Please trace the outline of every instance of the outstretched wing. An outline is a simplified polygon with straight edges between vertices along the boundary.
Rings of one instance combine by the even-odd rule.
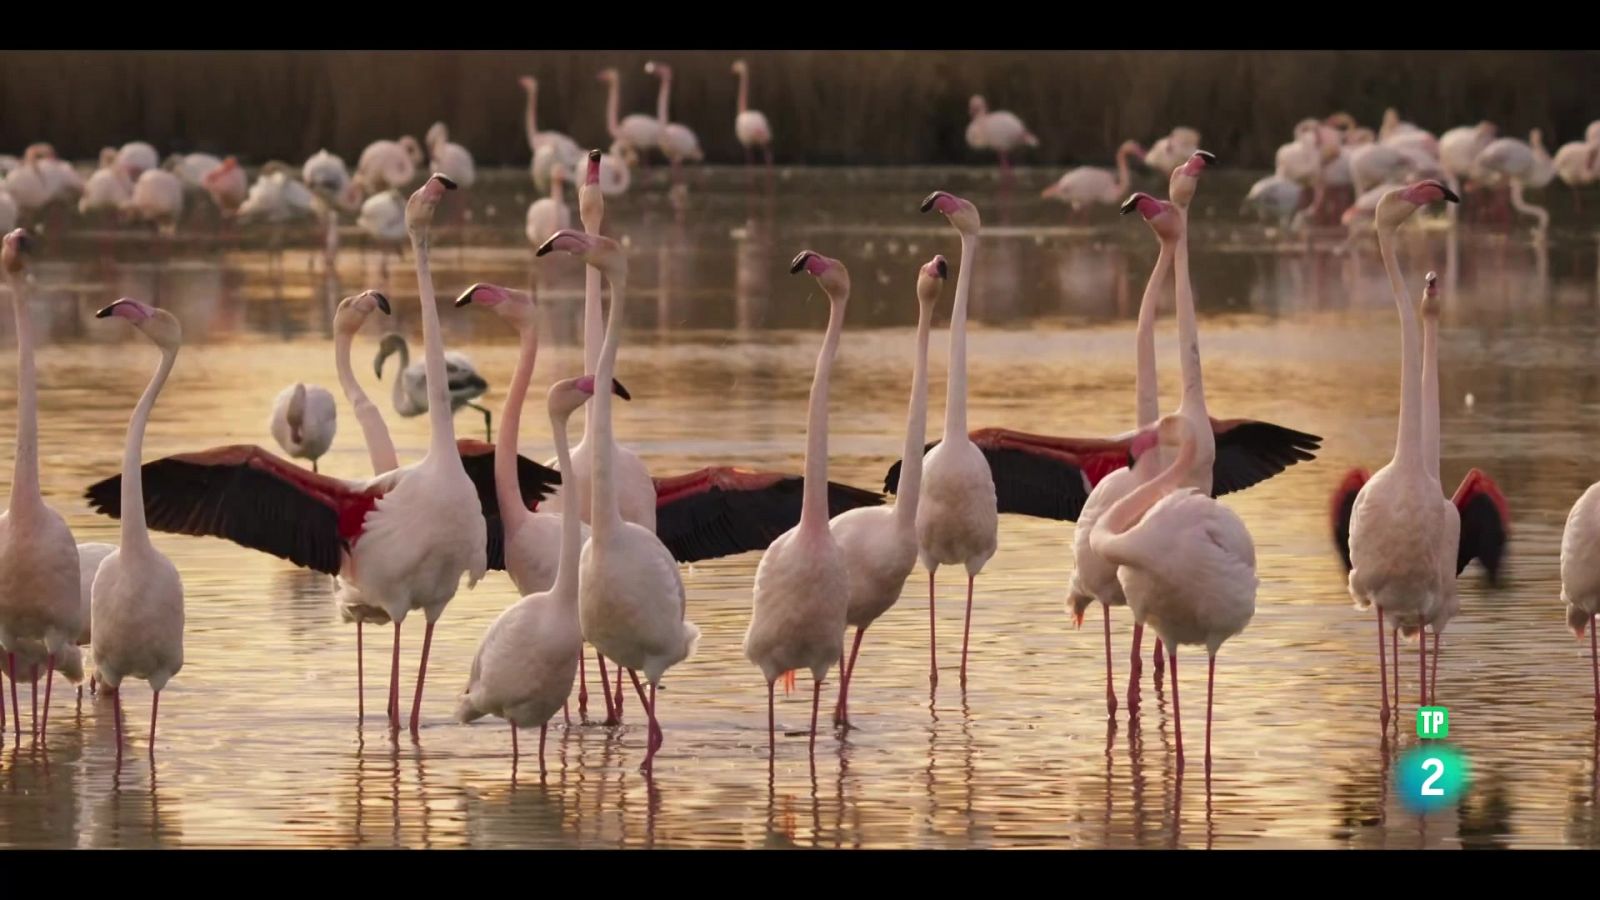
[[[657,535],[680,563],[711,559],[752,550],[764,550],[773,540],[800,522],[805,478],[773,472],[759,472],[729,467],[709,467],[684,475],[655,479],[657,494]],[[882,505],[883,495],[830,481],[828,494],[830,518],[855,507]]]

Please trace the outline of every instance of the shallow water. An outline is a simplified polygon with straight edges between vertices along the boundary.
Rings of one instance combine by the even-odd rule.
[[[914,574],[902,602],[869,631],[852,700],[856,731],[819,734],[813,761],[801,733],[782,735],[769,781],[762,678],[740,653],[757,553],[684,568],[691,618],[704,630],[698,656],[668,673],[659,704],[667,737],[652,782],[639,775],[644,719],[630,696],[625,728],[552,727],[544,780],[526,734],[515,774],[504,723],[454,724],[449,717],[481,631],[516,594],[501,572],[455,598],[436,633],[420,740],[391,739],[381,717],[387,632],[367,636],[368,724],[356,725],[353,634],[335,618],[328,579],[219,540],[157,535],[186,581],[186,667],[164,692],[157,754],[147,754],[149,690],[138,684],[124,691],[132,741],[118,766],[108,705],[58,689],[47,747],[8,732],[0,760],[0,845],[17,847],[282,846],[535,847],[1398,847],[1600,846],[1589,658],[1563,627],[1556,554],[1566,509],[1600,472],[1583,451],[1600,439],[1600,381],[1589,359],[1600,344],[1600,282],[1593,235],[1561,222],[1567,197],[1553,196],[1559,225],[1544,244],[1472,230],[1419,232],[1404,243],[1402,265],[1412,285],[1431,267],[1443,272],[1443,478],[1451,488],[1472,465],[1491,472],[1510,499],[1515,526],[1505,589],[1484,588],[1476,567],[1463,576],[1463,614],[1447,632],[1438,696],[1452,710],[1451,739],[1473,763],[1473,785],[1457,808],[1424,819],[1403,810],[1392,788],[1394,756],[1413,745],[1414,655],[1404,659],[1399,735],[1380,742],[1373,617],[1352,610],[1328,533],[1328,493],[1349,465],[1381,466],[1391,453],[1398,396],[1397,318],[1370,236],[1341,254],[1342,233],[1282,241],[1232,213],[1250,179],[1222,172],[1202,185],[1192,245],[1209,403],[1214,415],[1258,417],[1325,436],[1321,457],[1227,500],[1253,531],[1261,583],[1254,622],[1219,653],[1213,777],[1203,776],[1203,659],[1180,655],[1189,769],[1175,768],[1171,679],[1145,692],[1138,720],[1107,727],[1099,611],[1077,632],[1063,610],[1073,526],[1006,516],[998,552],[977,583],[968,689],[957,684],[963,589],[952,574],[939,583],[940,687],[929,696],[926,582]],[[875,487],[901,447],[915,318],[914,269],[936,251],[958,258],[953,230],[915,205],[933,187],[949,188],[978,202],[987,222],[972,300],[970,423],[1078,436],[1119,433],[1132,423],[1132,321],[1156,247],[1144,225],[1101,210],[1081,227],[1035,197],[1051,173],[1028,172],[1004,208],[990,172],[906,169],[781,172],[772,195],[749,191],[741,170],[694,172],[685,208],[674,213],[656,172],[608,205],[607,232],[626,237],[633,255],[628,330],[617,371],[635,399],[617,406],[619,437],[667,475],[714,462],[799,471],[810,373],[827,310],[814,281],[785,274],[795,252],[809,247],[846,261],[855,283],[831,403],[832,478]],[[81,489],[118,468],[126,418],[156,359],[148,343],[91,312],[121,294],[157,302],[181,317],[188,341],[148,431],[146,458],[230,442],[271,443],[265,423],[275,393],[298,379],[336,387],[327,329],[330,297],[386,286],[397,311],[357,342],[357,371],[376,398],[385,394],[364,363],[383,327],[418,334],[415,279],[406,259],[381,276],[379,254],[348,229],[333,285],[324,278],[310,227],[216,237],[204,218],[172,243],[80,227],[43,242],[36,270],[44,491],[81,540],[116,540],[115,522],[89,513]],[[473,193],[468,232],[443,229],[433,259],[441,296],[480,280],[523,286],[533,277],[521,216],[533,193],[521,170],[496,173]],[[561,258],[545,271],[537,386],[579,372],[580,266]],[[470,353],[500,404],[517,352],[513,334],[491,314],[441,307],[448,345]],[[353,478],[367,471],[358,429],[341,399],[341,430],[322,470]],[[1175,402],[1178,382],[1169,292],[1157,341],[1165,407]],[[400,419],[382,400],[403,460],[421,456],[426,419]],[[811,711],[805,677],[779,704],[779,726],[799,733]],[[944,397],[945,332],[932,351],[930,434],[938,432]],[[523,453],[542,460],[551,450],[538,402],[525,418]],[[1119,695],[1127,677],[1128,615],[1113,615]],[[405,633],[402,691],[411,689],[421,628]],[[0,435],[13,433],[14,380],[0,383]],[[469,409],[455,419],[460,435],[481,436],[481,420]]]

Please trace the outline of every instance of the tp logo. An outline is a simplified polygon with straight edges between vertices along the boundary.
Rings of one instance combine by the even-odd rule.
[[[1397,787],[1401,801],[1412,812],[1423,814],[1445,809],[1458,803],[1468,784],[1468,768],[1465,756],[1447,744],[1438,743],[1449,734],[1449,711],[1443,707],[1420,707],[1417,714],[1417,734],[1424,742],[1401,756],[1398,762]]]

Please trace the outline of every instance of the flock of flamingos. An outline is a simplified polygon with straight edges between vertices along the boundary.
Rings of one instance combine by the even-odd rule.
[[[965,324],[981,229],[979,210],[965,198],[934,190],[920,210],[943,216],[960,236],[959,260],[935,256],[918,269],[916,350],[903,450],[879,492],[828,481],[829,381],[851,287],[842,262],[807,249],[790,266],[820,284],[830,310],[811,389],[803,475],[714,466],[676,477],[657,477],[613,435],[611,404],[630,395],[614,377],[628,280],[627,253],[602,231],[604,207],[644,148],[657,147],[674,166],[699,158],[693,132],[667,120],[670,68],[651,64],[662,83],[658,116],[617,118],[616,70],[607,115],[614,144],[568,160],[571,138],[535,129],[536,82],[526,78],[528,135],[558,204],[564,172],[576,175],[581,230],[560,216],[535,240],[538,255],[566,252],[585,261],[584,375],[556,381],[546,392],[555,465],[541,465],[518,455],[519,421],[537,358],[537,304],[527,292],[481,282],[464,290],[453,305],[489,308],[520,334],[521,348],[494,444],[456,437],[452,413],[483,392],[483,380],[443,344],[429,257],[435,213],[447,193],[470,184],[472,158],[438,127],[429,135],[435,171],[408,199],[398,194],[419,161],[415,142],[380,142],[367,149],[354,178],[319,180],[314,156],[299,183],[285,167],[267,170],[233,210],[289,185],[336,200],[356,196],[377,177],[414,252],[423,328],[424,359],[396,376],[397,411],[428,416],[431,438],[424,458],[402,466],[381,414],[354,377],[352,341],[372,312],[390,313],[389,297],[372,289],[343,299],[334,318],[334,355],[340,386],[360,425],[375,475],[350,481],[319,474],[315,463],[332,441],[336,404],[328,390],[298,383],[278,395],[269,426],[280,447],[311,469],[249,444],[220,447],[143,462],[142,435],[183,342],[172,314],[124,297],[96,314],[135,327],[159,349],[160,363],[131,418],[121,472],[86,489],[93,509],[121,520],[119,544],[79,544],[41,495],[34,348],[28,307],[34,240],[24,227],[8,231],[0,256],[13,294],[19,363],[16,465],[8,510],[0,518],[0,635],[15,732],[21,732],[17,682],[45,680],[43,717],[34,706],[34,734],[46,735],[54,673],[82,683],[88,645],[96,687],[113,695],[119,757],[124,740],[120,686],[126,677],[150,683],[152,751],[161,689],[183,668],[184,605],[181,573],[150,541],[150,530],[222,538],[334,577],[337,613],[357,628],[358,716],[364,717],[363,626],[394,626],[386,714],[392,731],[402,729],[399,658],[402,623],[419,610],[426,624],[408,726],[416,734],[434,627],[465,576],[471,588],[491,569],[506,570],[522,596],[485,631],[456,707],[460,722],[496,715],[511,724],[514,760],[520,728],[540,728],[540,770],[547,727],[577,693],[580,719],[589,713],[585,644],[593,647],[607,725],[621,720],[627,676],[649,723],[642,767],[648,773],[664,739],[654,700],[665,671],[693,656],[700,632],[691,621],[678,563],[759,550],[745,654],[768,684],[769,750],[775,753],[774,689],[803,669],[813,676],[812,747],[828,670],[841,667],[833,724],[849,729],[849,691],[867,628],[896,604],[919,561],[928,574],[930,681],[940,678],[933,611],[940,566],[965,569],[967,618],[958,676],[965,685],[975,581],[997,549],[1000,512],[1076,521],[1067,607],[1077,624],[1096,602],[1104,615],[1107,715],[1117,714],[1109,608],[1127,605],[1134,619],[1126,705],[1138,708],[1144,628],[1155,630],[1154,677],[1171,667],[1178,763],[1183,760],[1177,672],[1178,646],[1204,646],[1208,660],[1206,770],[1218,648],[1249,625],[1256,603],[1255,549],[1247,525],[1215,497],[1247,488],[1315,455],[1322,438],[1266,422],[1212,419],[1205,403],[1189,256],[1188,210],[1213,157],[1190,129],[1176,129],[1149,151],[1130,143],[1118,150],[1119,175],[1076,169],[1045,191],[1080,206],[1125,194],[1130,156],[1172,163],[1168,200],[1133,192],[1119,210],[1142,217],[1161,246],[1138,313],[1133,428],[1106,439],[1047,437],[993,427],[968,431]],[[1399,706],[1399,638],[1417,640],[1421,704],[1430,702],[1444,628],[1461,611],[1455,579],[1474,558],[1497,578],[1509,528],[1508,506],[1490,478],[1474,469],[1450,499],[1440,483],[1436,276],[1408,289],[1393,246],[1398,229],[1422,207],[1461,202],[1456,183],[1513,155],[1487,125],[1466,130],[1482,144],[1469,171],[1426,172],[1420,149],[1379,183],[1369,211],[1402,325],[1401,407],[1393,460],[1375,473],[1349,472],[1333,495],[1334,535],[1357,608],[1377,607],[1382,728]],[[1591,621],[1600,608],[1600,483],[1573,505],[1560,557],[1568,624],[1580,637],[1588,627],[1600,721],[1600,650]],[[1447,152],[1461,128],[1438,139],[1392,120],[1377,141],[1345,140],[1345,122],[1311,122],[1285,150],[1305,148],[1309,185],[1292,178],[1294,154],[1280,151],[1277,178],[1296,183],[1296,209],[1319,211],[1327,202],[1327,131],[1340,132],[1338,153],[1362,187],[1361,161],[1396,137]],[[926,443],[928,355],[932,316],[954,267],[945,424],[937,442]],[[1175,412],[1163,416],[1156,388],[1154,318],[1169,278],[1175,295],[1183,392]],[[1001,156],[1034,142],[1020,120],[974,97],[968,140]],[[740,62],[739,140],[771,164],[771,129],[747,104],[747,68]],[[180,176],[155,164],[153,150],[126,201],[138,210],[147,185],[164,179],[182,201]],[[37,144],[5,179],[53,171],[54,153]],[[207,191],[244,177],[231,157],[201,177]],[[85,203],[101,173],[129,177],[125,146],[85,185]],[[1505,173],[1513,207],[1525,208],[1520,174]],[[588,403],[581,439],[571,446],[568,420]],[[1600,155],[1600,128],[1591,125],[1587,166]],[[602,281],[610,287],[609,317],[602,321]]]

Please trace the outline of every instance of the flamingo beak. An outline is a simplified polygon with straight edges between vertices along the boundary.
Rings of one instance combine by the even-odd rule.
[[[461,308],[471,303],[475,292],[483,287],[482,283],[475,283],[463,291],[454,302],[455,308]]]
[[[377,291],[371,291],[379,309],[386,315],[392,314],[390,303],[385,295]]]
[[[948,279],[948,264],[946,259],[941,256],[936,260],[936,268],[938,275],[941,279]]]
[[[1140,194],[1136,193],[1129,196],[1120,207],[1120,214],[1126,215],[1137,210]]]
[[[454,190],[458,189],[458,184],[453,180],[442,174],[436,173],[431,177],[436,180],[447,190]]]
[[[612,393],[626,401],[631,401],[631,395],[625,387],[618,380],[612,379]]]
[[[790,274],[797,274],[803,271],[808,260],[815,255],[812,251],[807,250],[799,253],[791,263]]]
[[[1216,164],[1217,158],[1213,153],[1203,150],[1196,150],[1195,154],[1203,159],[1208,166]]]

